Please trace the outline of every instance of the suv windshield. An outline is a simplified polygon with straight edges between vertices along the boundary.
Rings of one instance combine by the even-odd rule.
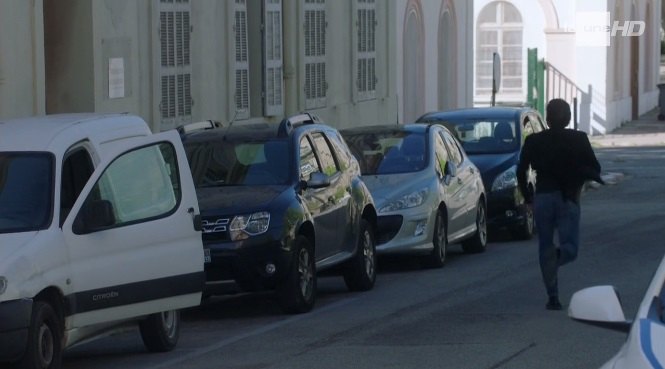
[[[278,185],[287,184],[290,177],[290,161],[288,141],[282,140],[247,142],[232,142],[220,140],[216,141],[192,142],[186,144],[186,151],[196,187],[251,185]]]
[[[14,153],[2,152],[0,156],[0,233],[28,232],[44,229],[49,225],[51,218],[54,160],[52,155],[47,153]]]
[[[344,134],[345,139],[359,162],[362,175],[407,173],[421,171],[427,166],[428,154],[426,138],[425,134],[398,130],[394,131]]]
[[[515,120],[481,119],[476,120],[468,120],[452,121],[448,120],[440,122],[454,133],[461,143],[464,149],[469,155],[478,154],[492,154],[516,152],[519,148],[519,140],[516,133],[517,131]]]

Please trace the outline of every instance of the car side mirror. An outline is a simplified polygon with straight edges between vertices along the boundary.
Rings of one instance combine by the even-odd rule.
[[[446,185],[450,184],[451,179],[457,176],[457,169],[455,164],[449,160],[448,160],[445,165],[444,167],[443,180]]]
[[[114,213],[113,206],[109,200],[96,200],[85,204],[74,223],[74,233],[81,234],[89,233],[104,229],[114,225],[116,221]]]
[[[315,172],[310,175],[310,179],[306,182],[306,188],[313,188],[313,189],[329,187],[330,185],[330,177],[327,175],[321,172]]]
[[[572,296],[569,308],[568,315],[573,319],[589,324],[623,332],[627,332],[630,330],[631,322],[627,321],[618,294],[613,286],[597,286],[584,289],[577,292]]]

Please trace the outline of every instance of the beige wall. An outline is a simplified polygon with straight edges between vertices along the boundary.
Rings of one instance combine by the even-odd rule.
[[[0,119],[10,118],[44,113],[44,64],[43,41],[42,8],[42,1],[27,1],[0,1]]]
[[[128,112],[140,115],[149,122],[153,130],[160,130],[159,50],[157,0],[29,0],[0,2],[0,116],[6,117],[39,114],[87,111],[108,112]],[[355,82],[353,52],[356,27],[353,21],[354,0],[330,0],[326,2],[327,81],[328,85],[326,106],[312,111],[336,127],[401,122],[402,89],[400,76],[403,64],[400,41],[403,30],[403,1],[376,1],[376,60],[377,89],[375,99],[359,101],[353,92]],[[191,120],[214,119],[227,122],[234,118],[234,1],[191,0],[192,97],[194,101]],[[287,115],[305,110],[302,0],[283,0],[284,108]],[[471,54],[467,48],[471,31],[472,4],[463,0],[424,0],[428,12],[432,12],[437,20],[426,24],[428,45],[437,46],[438,14],[444,1],[454,2],[459,38],[456,53],[459,81],[456,93],[460,107],[470,105]],[[124,95],[113,98],[109,95],[109,62],[111,58],[123,60]],[[437,104],[437,64],[436,57],[426,65],[435,70],[427,75],[426,109],[435,109]],[[255,109],[252,117],[236,124],[264,120],[260,109]],[[44,46],[44,25],[48,35]],[[278,121],[281,117],[274,117],[267,120]]]

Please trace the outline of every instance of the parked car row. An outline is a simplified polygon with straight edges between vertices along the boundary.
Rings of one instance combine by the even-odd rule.
[[[0,122],[0,362],[17,362],[24,368],[59,368],[62,349],[126,325],[138,325],[145,345],[151,351],[173,350],[179,337],[179,309],[198,305],[204,296],[219,293],[218,287],[229,280],[245,291],[274,290],[284,312],[299,313],[310,311],[316,302],[317,273],[341,274],[350,291],[372,290],[376,279],[377,254],[418,254],[429,268],[444,266],[449,244],[460,242],[465,252],[485,252],[489,226],[507,227],[523,239],[533,233],[533,219],[516,187],[515,166],[524,136],[545,128],[536,112],[519,109],[475,110],[427,114],[413,124],[365,127],[338,131],[307,112],[286,118],[279,124],[224,125],[214,121],[199,122],[165,133],[151,134],[145,121],[130,115],[60,115]]]

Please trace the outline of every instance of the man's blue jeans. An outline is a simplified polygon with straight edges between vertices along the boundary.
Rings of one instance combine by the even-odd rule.
[[[570,200],[564,200],[562,193],[557,191],[549,193],[536,193],[534,199],[534,213],[539,242],[539,259],[542,276],[549,297],[558,296],[557,272],[559,267],[576,259],[578,251],[579,241],[580,205]],[[554,243],[554,231],[558,232],[559,248]]]

